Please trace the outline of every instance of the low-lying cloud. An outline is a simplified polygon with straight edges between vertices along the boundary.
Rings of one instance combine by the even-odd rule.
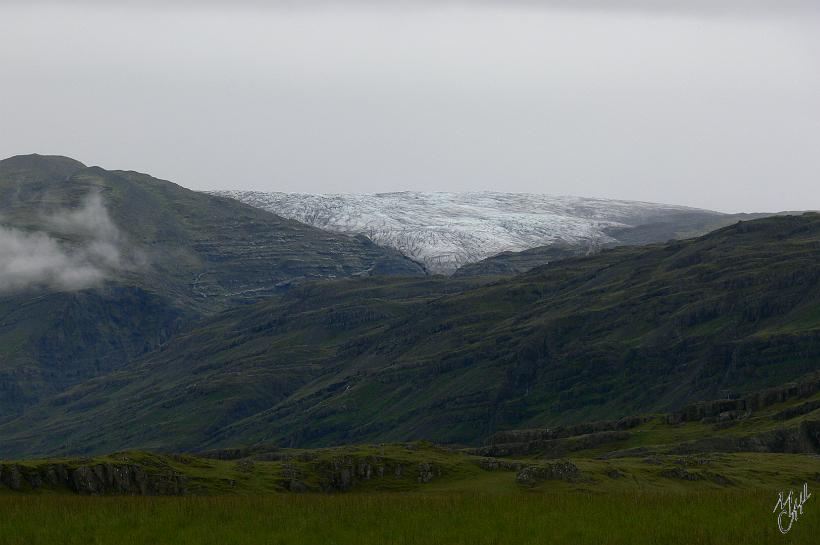
[[[68,211],[61,211],[43,216],[42,222],[46,230],[30,231],[0,225],[0,294],[34,288],[43,288],[64,291],[73,291],[94,287],[121,271],[135,266],[134,261],[123,253],[123,237],[111,219],[100,195],[93,193],[85,198],[80,208]]]

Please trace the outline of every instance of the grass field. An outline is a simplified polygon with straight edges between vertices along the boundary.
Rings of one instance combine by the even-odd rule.
[[[265,544],[356,545],[401,545],[597,544],[656,544],[660,545],[735,544],[815,544],[820,533],[820,506],[812,496],[805,505],[804,516],[796,521],[787,536],[779,533],[772,510],[777,498],[770,493],[732,491],[683,494],[649,493],[595,494],[516,493],[512,494],[428,493],[390,494],[289,495],[167,498],[121,497],[17,496],[0,497],[0,542],[4,545],[142,544],[195,545]]]

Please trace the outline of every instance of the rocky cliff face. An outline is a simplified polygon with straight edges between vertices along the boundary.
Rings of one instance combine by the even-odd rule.
[[[376,456],[360,457],[345,456],[317,463],[314,469],[320,477],[319,486],[324,491],[348,491],[369,481],[393,477],[398,479],[407,478],[422,484],[430,482],[443,475],[443,467],[431,461],[424,461],[416,463],[407,463]]]
[[[388,453],[382,448],[381,454],[367,454],[359,452],[353,447],[346,452],[340,452],[330,449],[330,453],[320,450],[295,453],[273,446],[258,446],[250,448],[220,449],[204,452],[198,456],[216,460],[234,460],[245,467],[252,467],[255,462],[278,462],[282,464],[281,477],[278,482],[281,489],[294,492],[316,491],[343,492],[369,486],[407,487],[416,484],[425,484],[452,473],[452,468],[435,459],[442,453],[437,446],[409,443],[402,445],[392,445]],[[486,470],[511,469],[508,462],[495,460],[496,467],[479,466]],[[399,458],[395,454],[395,448],[402,449],[407,456]]]
[[[806,376],[799,381],[776,387],[754,392],[739,398],[704,401],[688,405],[668,416],[668,423],[676,423],[698,421],[706,423],[723,422],[741,419],[760,409],[790,400],[807,397],[820,391],[820,372]],[[793,408],[779,415],[781,419],[811,412],[819,406],[815,401]]]
[[[480,456],[524,456],[536,454],[543,458],[560,458],[570,453],[597,447],[601,445],[628,440],[632,435],[627,431],[646,422],[648,417],[635,416],[613,421],[605,421],[540,429],[509,430],[496,433],[489,437],[484,446],[469,451]]]
[[[664,454],[686,455],[714,452],[730,453],[739,452],[808,454],[820,454],[820,421],[812,413],[820,408],[820,400],[815,396],[820,390],[820,374],[812,373],[783,386],[752,392],[741,398],[706,401],[689,405],[674,413],[655,417],[635,416],[613,421],[606,421],[539,429],[508,430],[492,434],[481,448],[470,449],[471,453],[482,456],[536,456],[540,458],[560,458],[573,453],[603,447],[602,458],[615,458]],[[671,431],[690,422],[711,425],[711,431],[700,431],[698,439],[671,441],[668,445],[622,449],[619,445],[646,432],[642,426],[650,421]],[[772,411],[771,407],[786,402],[788,406],[778,411]],[[751,422],[753,426],[737,427]],[[730,427],[732,432],[723,432]]]
[[[9,464],[0,465],[0,484],[14,491],[34,491],[40,489],[66,489],[78,494],[91,495],[117,494],[122,495],[184,495],[187,491],[185,477],[172,471],[150,472],[141,465],[124,463],[100,463],[76,466],[72,464],[57,462],[37,465]]]
[[[728,436],[710,437],[681,443],[669,451],[675,454],[688,454],[712,452],[757,452],[813,454],[820,454],[820,421],[804,421],[796,426],[787,428],[783,427],[759,433],[742,436]]]

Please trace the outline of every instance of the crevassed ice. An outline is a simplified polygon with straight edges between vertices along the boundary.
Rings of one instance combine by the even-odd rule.
[[[462,265],[478,261],[504,251],[519,251],[556,242],[596,245],[614,242],[605,230],[614,227],[628,227],[650,222],[670,213],[692,211],[687,207],[640,202],[533,194],[490,192],[449,193],[445,192],[415,192],[336,194],[312,194],[231,190],[213,192],[322,229],[349,234],[364,234],[378,244],[396,248],[404,254],[422,263],[433,273],[450,274]]]

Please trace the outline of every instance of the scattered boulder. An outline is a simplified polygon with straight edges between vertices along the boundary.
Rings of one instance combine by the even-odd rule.
[[[580,477],[580,471],[574,463],[567,460],[543,465],[525,467],[518,472],[516,476],[516,482],[522,486],[531,487],[545,481],[555,480],[574,481]]]
[[[702,476],[700,474],[691,472],[681,467],[676,467],[663,470],[658,474],[663,477],[673,479],[683,480],[688,481],[697,481],[702,479]]]
[[[240,459],[235,464],[237,471],[245,473],[252,473],[254,469],[255,465],[253,460],[249,459]]]
[[[700,456],[684,456],[686,457],[681,457],[675,460],[673,463],[685,467],[696,467],[707,466],[712,464],[714,460],[713,459]]]
[[[716,473],[709,473],[708,475],[711,480],[716,484],[723,486],[729,486],[734,485],[734,482],[726,476]]]
[[[613,469],[608,470],[605,474],[609,477],[613,479],[617,479],[625,477],[626,475],[625,473],[618,469],[613,468]]]
[[[520,471],[524,465],[520,462],[516,462],[502,459],[492,458],[479,458],[476,463],[483,469],[487,471]]]
[[[434,478],[441,475],[441,469],[435,465],[427,462],[421,462],[418,467],[418,483],[427,483],[431,482]]]

